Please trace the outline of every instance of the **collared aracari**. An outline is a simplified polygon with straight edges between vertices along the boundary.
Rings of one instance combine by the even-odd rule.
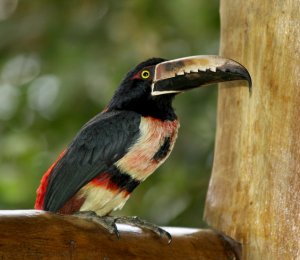
[[[84,125],[68,147],[61,154],[57,160],[44,175],[38,188],[35,208],[63,214],[72,214],[79,211],[79,216],[90,218],[107,227],[109,231],[117,233],[115,222],[120,220],[126,222],[131,222],[143,227],[147,227],[160,234],[165,234],[170,238],[168,233],[156,226],[140,220],[131,221],[127,218],[110,217],[109,214],[114,210],[122,208],[135,188],[150,175],[166,160],[173,148],[177,135],[179,124],[177,117],[172,107],[172,101],[177,94],[203,85],[227,81],[240,80],[247,80],[251,89],[251,79],[247,70],[240,64],[232,60],[216,56],[192,56],[168,61],[161,58],[153,58],[141,63],[128,73],[121,83],[105,110],[97,115]]]

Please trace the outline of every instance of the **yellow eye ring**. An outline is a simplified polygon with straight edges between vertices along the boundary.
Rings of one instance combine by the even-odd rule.
[[[150,77],[150,71],[148,70],[143,70],[141,73],[141,77],[144,79],[146,79]]]

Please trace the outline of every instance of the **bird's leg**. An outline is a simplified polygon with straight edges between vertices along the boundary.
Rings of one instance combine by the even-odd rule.
[[[109,232],[109,233],[114,234],[119,238],[120,237],[119,232],[117,228],[115,218],[117,217],[107,215],[105,216],[98,216],[95,212],[91,211],[79,211],[74,214],[74,216],[91,221],[92,221],[100,225]]]
[[[116,223],[127,224],[139,227],[140,228],[149,230],[157,234],[158,236],[163,237],[163,236],[167,237],[168,241],[168,245],[171,242],[172,238],[172,237],[169,232],[166,231],[158,226],[154,224],[139,218],[140,217],[132,216],[134,217],[122,216],[117,217],[116,215],[115,220]]]
[[[91,211],[80,211],[74,214],[74,215],[80,218],[95,222],[96,223],[100,225],[108,231],[109,233],[114,234],[119,238],[120,236],[119,232],[117,228],[116,223],[132,225],[132,226],[136,226],[140,228],[149,230],[155,233],[159,236],[161,237],[165,236],[168,240],[168,244],[171,242],[172,238],[170,234],[168,232],[156,225],[147,221],[141,219],[135,216],[134,217],[120,216],[108,216],[110,215],[102,216],[98,216],[95,212]]]

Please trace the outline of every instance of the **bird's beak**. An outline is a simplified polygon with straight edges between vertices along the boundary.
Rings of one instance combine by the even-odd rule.
[[[239,80],[247,80],[250,90],[252,84],[250,75],[246,68],[237,62],[230,59],[223,58],[218,56],[209,56],[192,56],[163,62],[156,65],[154,75],[152,86],[152,95],[158,95],[174,93],[178,93],[204,85],[228,81]]]

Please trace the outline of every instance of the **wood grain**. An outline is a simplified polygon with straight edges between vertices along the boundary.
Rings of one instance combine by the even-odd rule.
[[[283,1],[279,0],[265,1],[251,0],[247,1],[229,0],[221,0],[221,41],[220,54],[238,61],[248,68],[253,80],[253,92],[250,98],[246,88],[238,88],[242,83],[235,83],[236,87],[228,88],[223,83],[219,90],[217,129],[213,171],[206,200],[205,218],[207,222],[215,228],[234,238],[242,243],[244,259],[300,259],[300,98],[300,4],[298,0]]]
[[[237,259],[240,254],[240,248],[238,243],[211,230],[206,230],[179,228],[165,228],[172,234],[173,238],[171,244],[167,244],[167,239],[162,239],[151,232],[124,225],[119,225],[120,235],[120,240],[114,235],[110,234],[95,223],[77,218],[73,216],[65,216],[41,211],[27,210],[21,211],[0,211],[0,259],[102,259],[106,260],[113,259],[184,259]]]

